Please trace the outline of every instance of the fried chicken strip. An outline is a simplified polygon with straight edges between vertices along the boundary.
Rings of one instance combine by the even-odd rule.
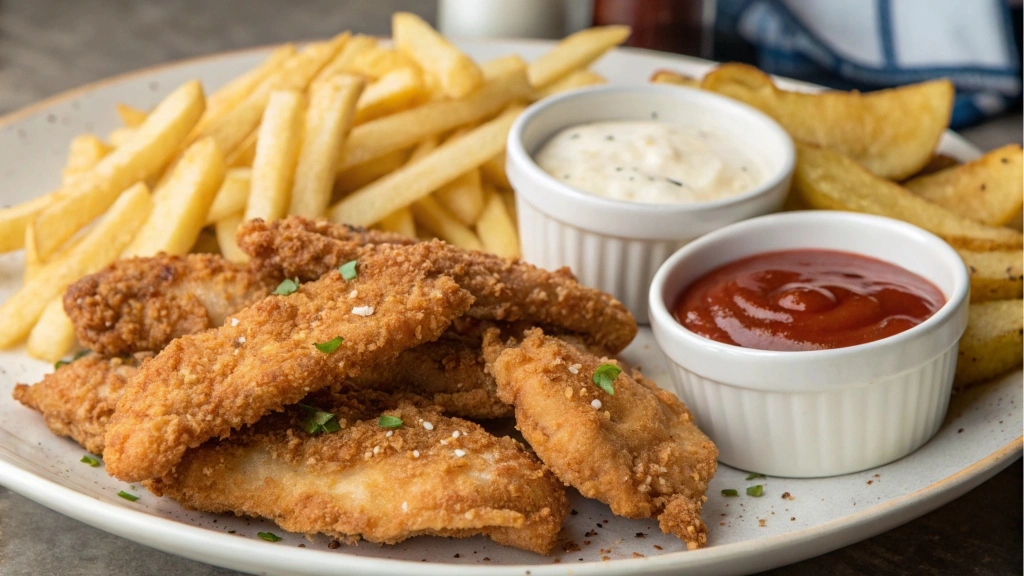
[[[716,470],[717,448],[696,426],[688,410],[678,398],[643,377],[639,372],[620,374],[614,381],[614,396],[592,384],[592,376],[601,364],[616,364],[615,360],[598,357],[535,329],[527,332],[521,343],[504,341],[495,330],[485,335],[484,352],[490,371],[495,377],[501,399],[514,405],[517,427],[542,461],[564,482],[578,489],[584,496],[606,502],[615,514],[632,518],[657,518],[663,532],[677,535],[691,550],[706,545],[707,527],[700,517],[708,484]]]
[[[287,531],[309,534],[322,533],[352,544],[360,539],[391,544],[419,535],[462,537],[483,533],[498,543],[546,554],[553,546],[568,508],[562,484],[513,439],[493,437],[477,425],[405,403],[384,413],[401,419],[404,425],[391,431],[379,426],[376,419],[382,412],[356,414],[336,406],[318,405],[334,412],[343,428],[338,432],[310,436],[299,427],[303,413],[291,407],[286,415],[271,416],[223,440],[215,440],[188,451],[170,474],[144,484],[156,494],[169,496],[188,508],[269,518]]]
[[[129,379],[137,372],[139,364],[153,354],[141,353],[135,356],[124,358],[106,358],[92,354],[62,366],[33,385],[17,384],[13,392],[14,399],[24,405],[41,413],[48,428],[56,435],[70,437],[94,454],[102,454],[104,447],[104,436],[108,422]]]
[[[275,270],[265,270],[233,264],[218,255],[202,254],[175,256],[161,254],[153,257],[118,260],[99,272],[85,277],[70,286],[64,295],[64,308],[75,327],[77,339],[86,347],[104,356],[120,356],[142,351],[158,351],[173,339],[222,325],[228,315],[265,298],[281,281]]]
[[[526,263],[479,252],[470,252],[443,243],[438,249],[438,258],[443,259],[445,270],[476,299],[468,314],[475,318],[509,322],[524,321],[537,325],[549,326],[580,334],[591,346],[598,346],[610,353],[616,353],[629,344],[637,333],[637,324],[627,309],[610,295],[580,285],[566,267],[551,273]],[[381,249],[381,244],[362,245],[352,242],[350,228],[321,220],[310,220],[295,216],[272,222],[255,220],[244,223],[238,231],[238,245],[265,268],[279,270],[283,277],[316,278],[327,270]]]
[[[441,244],[433,242],[407,246],[390,246],[359,260],[358,277],[348,282],[338,273],[326,274],[316,281],[303,284],[293,294],[269,297],[233,315],[222,327],[175,339],[130,380],[107,429],[104,454],[109,474],[126,481],[139,481],[166,475],[187,449],[261,419],[263,415],[293,403],[317,389],[358,375],[365,369],[394,359],[404,350],[436,339],[472,304],[473,297],[444,273],[444,261],[436,257]]]

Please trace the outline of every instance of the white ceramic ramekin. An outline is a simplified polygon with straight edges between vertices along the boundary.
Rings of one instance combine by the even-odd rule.
[[[650,290],[651,320],[655,339],[668,357],[676,391],[694,413],[699,425],[718,446],[721,461],[736,468],[785,477],[817,477],[849,473],[879,466],[907,455],[928,441],[940,427],[947,409],[957,356],[957,345],[966,326],[969,281],[965,266],[955,251],[939,238],[912,225],[886,218],[843,212],[808,211],[770,215],[731,225],[692,242],[671,256],[656,274]],[[825,249],[856,253],[896,264],[931,281],[945,295],[946,303],[929,319],[902,333],[874,342],[833,350],[786,352],[756,350],[720,343],[695,334],[678,323],[670,312],[679,294],[702,275],[722,265],[760,253],[795,249]]]
[[[611,293],[628,307],[640,323],[648,322],[647,292],[657,268],[679,247],[706,233],[731,223],[778,210],[785,200],[794,164],[794,146],[788,134],[769,117],[746,105],[709,92],[673,86],[672,85],[607,86],[574,91],[535,103],[518,118],[508,137],[506,171],[517,197],[518,223],[523,259],[549,270],[567,265],[583,284]],[[567,127],[593,122],[643,120],[653,119],[669,122],[710,121],[747,147],[765,172],[765,181],[758,187],[741,195],[712,202],[685,204],[648,204],[615,200],[580,192],[545,173],[531,157],[554,134]]]

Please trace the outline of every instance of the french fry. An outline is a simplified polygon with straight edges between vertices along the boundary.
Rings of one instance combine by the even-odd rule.
[[[118,197],[96,225],[65,257],[46,265],[30,280],[0,306],[0,318],[5,319],[0,325],[0,348],[8,348],[23,339],[41,316],[45,307],[62,293],[69,284],[85,275],[96,271],[114,260],[128,244],[141,224],[148,218],[153,206],[147,187],[141,183],[137,183]]]
[[[258,132],[258,128],[251,133],[232,151],[226,157],[226,163],[229,168],[251,168],[255,155]]]
[[[215,225],[215,231],[217,240],[222,254],[228,261],[239,264],[248,262],[249,257],[245,252],[241,250],[237,243],[236,236],[237,230],[243,219],[242,214],[238,213],[218,221]]]
[[[95,134],[83,134],[73,138],[69,147],[68,157],[62,172],[62,182],[67,185],[74,178],[93,169],[100,160],[111,152],[113,148],[105,143]]]
[[[510,54],[490,60],[480,65],[480,68],[485,81],[490,81],[502,76],[519,72],[525,72],[529,65],[519,56],[515,54]]]
[[[520,256],[518,237],[515,224],[508,212],[503,201],[499,195],[492,190],[489,190],[485,206],[475,226],[476,231],[485,251],[507,258],[516,258]]]
[[[206,216],[206,225],[211,225],[227,217],[244,211],[249,195],[252,171],[248,168],[233,168],[227,170],[220,188],[217,192]]]
[[[411,68],[419,72],[419,66],[416,61],[399,51],[378,47],[374,47],[356,54],[349,65],[347,72],[364,76],[371,80],[375,80],[395,70]]]
[[[522,110],[522,106],[513,106],[492,120],[478,127],[461,137],[446,143],[418,161],[410,163],[344,198],[330,209],[329,216],[332,221],[360,225],[372,225],[397,209],[407,206],[432,192],[461,174],[478,167],[504,147],[511,124]]]
[[[44,309],[38,321],[30,331],[27,342],[27,351],[32,357],[52,363],[58,361],[72,349],[76,341],[74,327],[64,310],[62,295],[57,295]]]
[[[260,65],[237,77],[212,93],[207,100],[207,109],[194,130],[201,131],[214,119],[219,117],[236,106],[253,92],[262,83],[268,78],[278,72],[288,60],[295,56],[297,50],[293,44],[285,44],[273,50],[269,56]]]
[[[517,223],[517,211],[515,195],[511,190],[499,190],[498,193],[504,203],[507,212],[512,219],[513,223]]]
[[[383,230],[400,234],[412,238],[417,238],[415,222],[410,208],[402,208],[390,214],[381,220],[378,224],[379,228]]]
[[[61,191],[57,190],[25,202],[5,208],[0,209],[0,254],[24,248],[26,231],[29,223],[35,219],[37,215],[53,204],[57,202],[62,195]]]
[[[347,40],[333,59],[321,69],[309,86],[313,86],[336,75],[355,72],[355,63],[357,56],[376,47],[378,41],[373,37],[362,35],[357,35]]]
[[[128,128],[134,128],[140,126],[146,119],[148,112],[123,103],[116,103],[115,109],[124,126]]]
[[[418,200],[411,205],[410,209],[416,222],[437,237],[459,247],[470,250],[483,250],[483,245],[475,233],[449,213],[434,199],[428,196]]]
[[[652,76],[650,80],[653,83],[670,84],[684,86],[697,89],[701,88],[701,79],[666,70],[657,70]]]
[[[971,162],[914,178],[904,183],[909,190],[928,200],[968,218],[993,226],[1003,226],[1012,221],[1021,211],[1024,206],[1024,165],[1021,147],[1015,143],[991,151]]]
[[[425,139],[469,123],[479,121],[503,109],[510,103],[527,97],[531,91],[522,70],[495,79],[463,99],[432,102],[357,126],[351,132],[343,148],[338,166],[339,172],[380,157],[391,152],[412,146]]]
[[[556,94],[589,86],[603,84],[608,81],[601,75],[586,69],[580,69],[572,72],[555,82],[536,92],[534,96],[535,101],[540,99]]]
[[[123,126],[113,130],[109,133],[107,138],[111,145],[115,148],[121,147],[131,140],[136,132],[136,128],[132,128]]]
[[[985,381],[1020,366],[1024,355],[1024,301],[1017,299],[970,304],[968,326],[960,341],[954,384],[958,389]]]
[[[506,152],[503,148],[500,153],[486,161],[480,168],[482,178],[488,183],[502,190],[511,190],[512,188],[505,171],[505,164]]]
[[[970,274],[971,292],[971,302],[1012,299],[1024,297],[1024,254],[1021,250],[977,252],[958,250]]]
[[[164,188],[154,195],[154,208],[148,219],[123,254],[124,257],[139,256],[152,256],[162,252],[174,255],[187,253],[195,243],[214,198],[224,179],[225,167],[223,155],[211,138],[204,138],[191,145],[185,152]]]
[[[905,221],[930,231],[941,237],[955,247],[971,250],[1019,249],[1024,241],[1021,233],[1005,228],[991,227],[962,217],[919,197],[896,184],[877,176],[847,157],[833,151],[796,142],[798,155],[793,181],[793,191],[813,209],[833,209],[876,214]]]
[[[434,197],[444,208],[464,225],[471,226],[479,217],[484,208],[484,195],[481,185],[480,169],[473,169],[457,177],[450,182],[442,186],[434,193]]]
[[[77,231],[105,211],[125,189],[156,174],[169,160],[201,115],[204,107],[202,88],[198,82],[191,81],[176,89],[159,104],[136,131],[131,140],[120,146],[102,159],[91,172],[77,179],[69,186],[62,189],[62,198],[40,212],[35,223],[35,243],[40,257],[47,258],[63,243]]]
[[[299,152],[291,194],[289,213],[313,218],[323,216],[331,200],[332,186],[336,172],[337,157],[353,122],[357,102],[365,84],[361,77],[352,75],[339,75],[310,88],[310,103],[305,115],[305,127]]]
[[[39,256],[35,248],[34,235],[34,222],[30,220],[25,231],[24,250],[24,278],[27,282],[43,266],[44,262]]]
[[[479,87],[483,82],[483,74],[472,59],[457,49],[427,23],[413,13],[399,12],[392,15],[392,32],[396,48],[415,60],[424,71],[438,79],[441,87],[445,94],[453,98],[462,98]]]
[[[541,89],[553,83],[577,69],[586,67],[609,50],[625,41],[630,36],[630,28],[626,26],[606,26],[586,29],[575,33],[561,40],[553,49],[530,64],[528,70],[529,83],[536,89]]]
[[[287,215],[298,152],[301,142],[305,104],[303,94],[292,91],[276,91],[271,96],[260,125],[255,156],[253,162],[249,196],[244,215],[245,219],[261,218],[265,220],[279,219]]]
[[[360,188],[399,168],[406,163],[410,155],[410,149],[400,149],[364,163],[349,168],[337,175],[334,187],[335,195],[344,195]]]
[[[424,94],[424,85],[421,74],[416,70],[408,67],[395,70],[384,75],[374,82],[366,87],[360,96],[356,108],[354,124],[358,125],[408,108],[414,105]]]

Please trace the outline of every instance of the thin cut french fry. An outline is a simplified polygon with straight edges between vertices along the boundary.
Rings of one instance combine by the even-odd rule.
[[[20,249],[25,246],[25,237],[28,224],[35,219],[38,214],[51,205],[57,202],[62,195],[61,191],[57,190],[25,202],[5,208],[0,209],[0,253],[8,252]]]
[[[227,217],[244,211],[249,194],[252,170],[248,168],[234,168],[227,170],[220,188],[210,206],[206,219],[206,225],[211,225]]]
[[[581,69],[572,72],[555,82],[536,92],[534,96],[535,101],[552,95],[593,85],[603,84],[608,81],[601,75],[586,69]]]
[[[485,251],[507,258],[515,258],[520,256],[518,237],[515,224],[506,209],[503,201],[499,195],[493,191],[489,191],[485,207],[474,227]]]
[[[438,79],[441,87],[446,95],[453,98],[462,98],[483,84],[483,74],[472,59],[457,49],[427,23],[413,13],[399,12],[392,16],[392,32],[395,44],[398,49],[415,60],[424,71]]]
[[[235,263],[244,263],[248,262],[249,258],[245,252],[241,250],[237,243],[236,236],[237,229],[242,221],[242,214],[238,213],[217,222],[215,226],[216,237],[222,254],[228,260]]]
[[[150,178],[167,163],[202,113],[204,105],[202,89],[198,82],[191,81],[176,89],[159,104],[136,131],[132,139],[103,158],[89,174],[75,180],[72,185],[62,189],[63,197],[38,215],[35,225],[36,248],[42,258],[48,258],[56,249],[76,232],[106,210],[124,190],[134,183]]]
[[[72,139],[65,167],[62,172],[62,183],[69,184],[71,180],[93,169],[100,160],[111,152],[113,148],[105,143],[95,134],[82,134]]]
[[[419,100],[425,91],[421,73],[412,68],[401,68],[384,75],[374,82],[366,87],[359,98],[356,108],[354,124],[358,125],[409,108]]]
[[[463,224],[469,226],[476,222],[484,208],[484,195],[481,183],[480,169],[473,169],[459,176],[455,179],[439,188],[433,195],[443,207]]]
[[[117,103],[114,107],[124,126],[128,128],[134,128],[140,126],[146,119],[148,112],[123,103]]]
[[[34,233],[34,221],[29,221],[25,231],[24,248],[25,252],[24,257],[24,278],[27,283],[44,264],[44,260],[39,255],[35,248]]]
[[[377,40],[373,37],[362,35],[356,35],[345,42],[335,57],[323,67],[310,84],[311,87],[327,79],[339,74],[355,72],[354,63],[359,54],[377,47]]]
[[[289,43],[274,49],[268,57],[260,65],[237,77],[218,89],[209,96],[207,110],[197,127],[200,128],[213,118],[218,116],[237,105],[259,86],[267,78],[281,69],[285,63],[297,53],[295,46]]]
[[[446,211],[436,200],[428,196],[418,200],[411,205],[410,209],[416,222],[438,237],[454,245],[470,250],[482,250],[483,246],[480,240],[472,230],[462,224],[453,216]]]
[[[610,49],[626,40],[630,34],[630,28],[626,26],[606,26],[590,28],[573,34],[563,39],[550,51],[529,65],[528,74],[531,85],[535,88],[541,89],[553,83],[574,70],[586,67]]]
[[[147,187],[139,182],[120,196],[96,225],[65,257],[46,265],[28,282],[0,306],[0,318],[5,319],[0,325],[0,348],[7,348],[22,340],[41,316],[45,307],[62,293],[69,284],[85,275],[96,271],[116,259],[131,240],[139,226],[148,218],[153,206]]]
[[[310,103],[305,116],[305,126],[291,193],[289,213],[307,217],[322,217],[330,203],[337,159],[340,149],[351,127],[355,113],[356,104],[365,84],[361,77],[352,75],[338,75],[310,88]]]
[[[204,223],[203,217],[208,213],[211,204],[224,179],[225,169],[223,155],[211,138],[206,138],[196,142],[187,149],[164,188],[154,195],[154,209],[145,225],[140,229],[124,253],[123,257],[138,256],[152,256],[162,252],[174,255],[187,253],[195,243]]]
[[[343,199],[331,208],[329,216],[332,221],[360,225],[370,225],[380,220],[395,210],[407,206],[432,192],[461,174],[478,167],[489,158],[498,153],[503,147],[512,123],[522,110],[522,106],[513,106],[494,119],[478,127],[461,137],[446,143],[418,161],[412,162]]]
[[[372,81],[396,70],[407,68],[419,69],[417,62],[397,50],[375,47],[359,53],[355,56],[348,67],[348,73],[361,75]]]
[[[32,357],[49,362],[56,362],[68,353],[74,346],[76,339],[73,325],[63,308],[63,298],[60,294],[50,302],[43,311],[38,321],[29,333],[27,344],[27,351]]]
[[[277,91],[272,94],[261,122],[253,165],[249,196],[245,212],[245,219],[261,218],[265,220],[279,219],[287,215],[290,195],[303,128],[304,98],[302,94],[294,91]]]
[[[410,208],[402,208],[390,214],[381,220],[378,224],[379,228],[383,230],[400,234],[407,237],[413,238],[417,237],[415,222]]]

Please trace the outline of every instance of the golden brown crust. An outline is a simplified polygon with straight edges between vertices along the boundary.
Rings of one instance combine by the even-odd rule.
[[[702,547],[706,542],[707,526],[699,519],[707,486],[716,471],[717,448],[696,426],[686,407],[670,392],[662,390],[635,371],[632,376],[624,372],[614,381],[614,396],[592,384],[592,376],[601,363],[617,364],[613,359],[601,358],[535,329],[527,332],[521,343],[504,341],[495,330],[485,335],[484,352],[489,369],[496,379],[500,398],[515,406],[516,425],[541,460],[564,482],[577,488],[583,495],[609,504],[615,514],[633,518],[658,518],[663,531],[673,533],[686,542],[688,548]]]
[[[600,347],[610,353],[618,352],[631,342],[637,332],[636,322],[624,305],[609,295],[580,285],[567,268],[551,272],[517,260],[511,260],[488,254],[463,250],[446,244],[437,246],[437,255],[446,271],[477,299],[467,315],[477,318],[509,322],[524,321],[534,324],[555,327],[582,335],[589,344]],[[352,241],[350,228],[320,220],[309,220],[294,216],[269,223],[258,220],[249,221],[239,229],[238,245],[266,269],[278,268],[283,277],[314,278],[336,266],[381,249],[381,243],[361,245]],[[374,241],[389,242],[377,237]]]
[[[233,315],[224,326],[174,340],[131,379],[111,419],[105,439],[105,457],[108,472],[125,481],[138,481],[164,475],[175,465],[187,448],[198,446],[210,438],[227,436],[232,429],[258,421],[263,415],[297,401],[314,390],[359,374],[362,370],[393,359],[404,350],[437,338],[472,304],[472,297],[445,274],[436,254],[437,243],[424,243],[412,246],[393,246],[360,260],[357,278],[346,282],[339,273],[327,274],[317,281],[302,284],[294,294],[269,297]],[[341,336],[343,341],[334,352],[324,353],[313,346]],[[368,317],[353,312],[358,308],[364,313],[372,307]]]
[[[374,542],[393,543],[422,534],[461,537],[482,533],[501,543],[545,554],[552,548],[568,509],[564,490],[558,480],[511,438],[495,438],[472,422],[445,417],[431,410],[405,404],[384,411],[403,420],[403,426],[394,430],[382,429],[375,421],[380,412],[365,413],[365,408],[335,407],[342,415],[367,417],[363,421],[347,422],[339,432],[312,436],[293,426],[303,415],[293,407],[279,417],[265,419],[255,426],[188,451],[178,465],[165,477],[145,482],[156,495],[166,495],[193,509],[267,517],[288,531],[310,534],[323,533],[349,543],[361,538]]]

